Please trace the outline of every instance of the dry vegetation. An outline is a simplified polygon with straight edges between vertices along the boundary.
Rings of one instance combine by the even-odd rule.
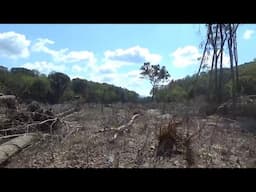
[[[193,106],[189,108],[178,104],[174,105],[173,104],[165,105],[164,110],[163,105],[159,105],[119,104],[105,106],[102,111],[101,105],[85,104],[80,106],[80,109],[63,115],[60,120],[65,124],[60,126],[51,133],[41,134],[40,139],[11,158],[3,166],[7,168],[52,168],[56,167],[65,168],[73,168],[77,167],[88,168],[183,168],[192,167],[209,168],[216,167],[220,168],[225,167],[233,167],[240,168],[256,166],[256,158],[255,119],[243,117],[233,120],[216,115],[208,116],[191,115],[198,110],[193,110]],[[74,104],[59,105],[51,106],[54,114],[63,112],[71,109]]]

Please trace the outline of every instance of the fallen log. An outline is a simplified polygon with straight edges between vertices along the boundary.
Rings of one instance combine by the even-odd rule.
[[[135,119],[139,116],[141,115],[139,114],[135,114],[127,124],[122,125],[117,128],[102,129],[101,129],[97,132],[101,132],[114,131],[119,132],[124,130],[130,127],[133,123]]]
[[[111,141],[112,142],[117,139],[118,135],[122,134],[124,131],[128,131],[128,130],[134,122],[135,119],[139,116],[141,115],[139,114],[135,114],[128,123],[118,127],[119,128],[112,128],[106,129],[102,129],[95,133],[110,131],[114,131],[115,133]]]
[[[21,150],[28,146],[39,137],[37,136],[39,135],[32,133],[28,134],[24,134],[21,136],[15,138],[7,142],[0,145],[0,165],[7,161],[7,160]]]
[[[56,115],[58,117],[60,117],[58,118],[64,117],[74,112],[78,111],[78,109],[76,108],[72,108],[72,109],[65,111]]]

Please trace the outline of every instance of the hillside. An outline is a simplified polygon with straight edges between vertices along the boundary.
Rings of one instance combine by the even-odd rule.
[[[201,72],[196,82],[196,74],[180,79],[170,82],[167,86],[163,86],[158,89],[156,96],[158,101],[182,101],[189,100],[195,98],[199,96],[207,96],[208,92],[209,75],[209,71],[207,72]],[[238,70],[239,68],[239,75],[241,95],[252,95],[256,94],[256,61],[249,62],[239,65]],[[224,91],[223,95],[224,101],[230,98],[231,88],[231,82],[230,73],[228,68],[223,68],[223,79]]]

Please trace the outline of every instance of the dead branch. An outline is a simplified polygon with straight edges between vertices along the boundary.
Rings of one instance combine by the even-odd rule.
[[[190,140],[194,137],[201,133],[202,129],[206,126],[199,126],[199,122],[198,125],[198,130],[196,131],[192,134],[186,138],[186,140]]]
[[[76,108],[71,108],[71,109],[60,113],[56,115],[57,117],[61,118],[62,116],[62,118],[74,112],[78,111],[78,109]]]
[[[24,133],[22,134],[16,134],[4,136],[0,137],[0,141],[2,139],[6,139],[14,137],[16,137],[24,135]]]
[[[49,128],[50,128],[50,132],[52,129],[52,125],[56,123],[58,120],[57,116],[56,118],[50,119],[45,120],[38,123],[34,123],[26,125],[27,131],[28,133],[29,128],[33,126],[35,127],[33,128],[38,128],[38,129],[42,127],[40,126],[49,122],[52,122]]]
[[[135,114],[127,124],[120,126],[117,128],[107,128],[109,129],[104,128],[96,132],[97,133],[102,132],[113,131],[117,132],[121,132],[129,128],[133,123],[135,119],[139,116],[141,115],[139,114]]]

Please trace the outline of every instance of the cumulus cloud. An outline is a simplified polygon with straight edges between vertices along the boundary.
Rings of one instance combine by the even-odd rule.
[[[134,70],[127,72],[127,76],[130,77],[136,78],[139,79],[141,75],[140,76],[141,71],[139,70]]]
[[[253,35],[255,32],[254,30],[248,30],[248,29],[244,32],[243,37],[245,40],[249,40]]]
[[[151,87],[147,80],[141,79],[140,76],[140,71],[138,70],[129,70],[131,71],[123,72],[123,73],[116,71],[110,71],[107,73],[102,73],[99,71],[98,71],[95,73],[90,75],[89,79],[93,81],[99,82],[103,83],[103,82],[116,85],[117,86],[123,87],[128,89],[133,90],[142,95],[148,95],[150,91]]]
[[[162,58],[159,54],[155,54],[151,53],[150,52],[147,48],[143,48],[139,46],[135,46],[127,49],[117,49],[113,51],[111,51],[109,50],[104,53],[106,59],[111,60],[121,61],[125,62],[136,63],[150,62],[154,64],[158,64],[160,62]]]
[[[178,68],[184,68],[193,65],[199,64],[201,58],[203,54],[199,50],[197,47],[189,45],[181,48],[176,49],[171,55],[173,58],[173,65]],[[206,56],[205,63],[208,67],[212,67],[211,66],[213,51],[210,51]],[[223,67],[229,67],[229,57],[224,51],[223,56]]]
[[[138,46],[137,46],[126,49],[122,49],[110,50],[105,51],[104,54],[103,63],[100,65],[95,65],[93,69],[93,73],[94,79],[99,79],[98,75],[112,75],[121,69],[124,69],[124,67],[128,67],[136,65],[141,65],[145,62],[158,63],[161,61],[161,56],[157,54],[150,53],[150,51],[146,48],[142,48]],[[117,76],[115,75],[116,76],[111,79],[116,79]],[[109,80],[111,78],[107,78],[109,82]]]
[[[103,74],[109,74],[115,72],[115,70],[111,68],[105,67],[107,66],[103,66],[98,68],[98,73]]]
[[[230,67],[230,62],[229,55],[228,55],[224,52],[223,51],[223,56],[222,61],[223,67]],[[206,60],[205,62],[208,68],[210,68],[212,63],[213,50],[212,52],[211,50],[207,56],[206,54]],[[218,59],[219,63],[218,61],[218,67],[220,63],[220,58]]]
[[[10,32],[6,32],[0,33],[0,56],[7,57],[14,59],[21,58],[26,58],[30,55],[28,47],[29,47],[31,42],[28,39],[27,40],[25,35],[11,31]]]
[[[131,70],[131,66],[136,65],[136,68],[138,68],[145,62],[149,62],[152,64],[160,64],[162,58],[159,54],[151,53],[149,49],[138,46],[135,46],[127,49],[106,50],[104,53],[103,63],[94,67],[88,78],[93,81],[99,82],[103,82],[127,88],[128,89],[133,90],[142,95],[148,95],[151,88],[149,84],[146,80],[140,78],[140,70]]]
[[[109,60],[105,60],[105,62],[103,64],[99,65],[93,69],[96,70],[94,71],[105,73],[117,72],[117,70],[123,67],[131,66],[135,64],[133,63],[125,62],[121,61],[117,61],[113,60],[114,61]]]
[[[171,56],[174,58],[173,63],[174,66],[180,68],[186,67],[197,63],[198,61],[198,59],[201,55],[197,47],[188,45],[190,46],[184,46],[186,47],[176,49],[172,54],[171,52]]]
[[[24,64],[23,67],[30,69],[34,69],[39,71],[40,72],[47,74],[48,74],[53,71],[62,72],[64,72],[66,68],[64,65],[60,65],[54,64],[50,62],[44,61],[37,61],[33,63],[31,63],[29,62]]]
[[[73,65],[72,68],[73,71],[79,72],[83,71],[83,68],[79,65]]]
[[[54,62],[73,63],[82,61],[86,61],[89,63],[87,63],[89,67],[93,67],[95,65],[96,59],[93,53],[94,52],[86,51],[69,51],[69,49],[68,48],[57,50],[52,49],[47,46],[55,44],[55,42],[46,38],[46,39],[39,38],[36,43],[32,46],[32,51],[37,52],[43,52],[50,55],[53,58]]]

